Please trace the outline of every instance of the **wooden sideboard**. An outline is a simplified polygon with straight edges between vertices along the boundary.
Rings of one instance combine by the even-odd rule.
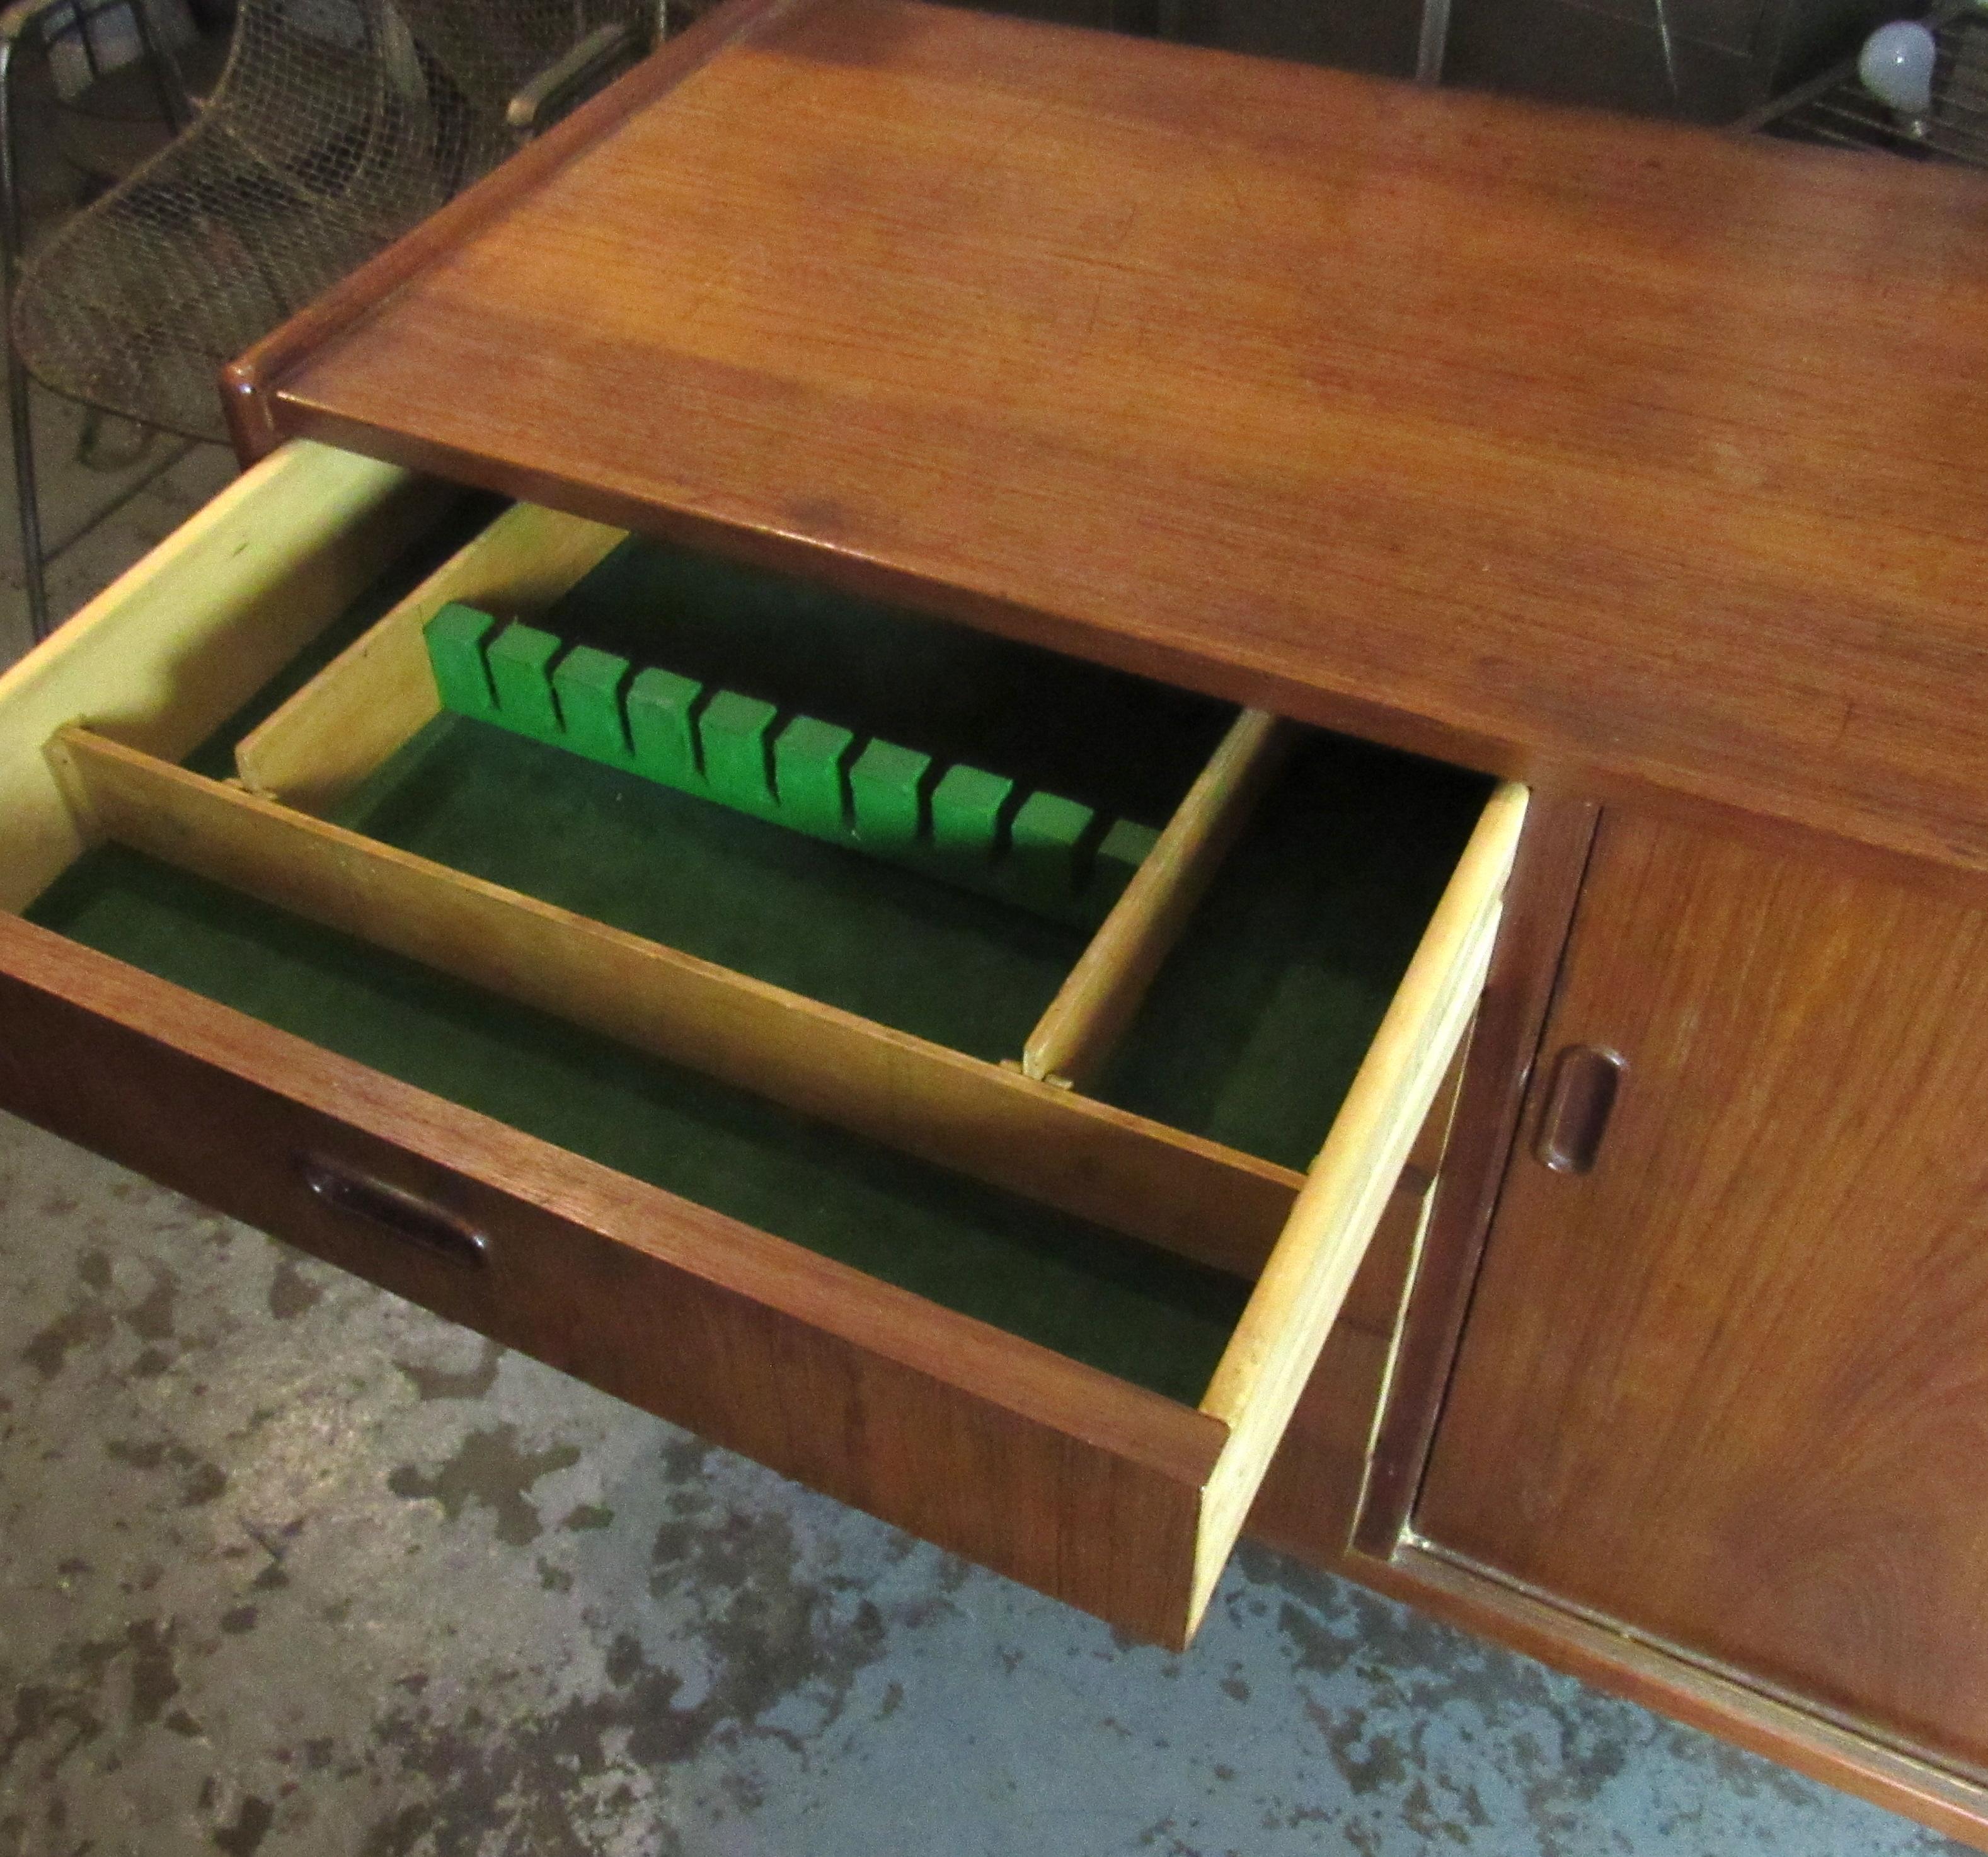
[[[1017,1128],[1039,1140],[1059,1206],[1094,1209],[1100,1155],[1163,1243],[1203,1249],[1138,1156],[1330,1216],[1252,1227],[1279,1309],[1197,1409],[1016,1341],[26,925],[0,922],[8,1104],[776,1466],[1156,1637],[1188,1635],[1244,1507],[1255,1534],[1988,1845],[1987,1154],[1982,1152],[1988,848],[1988,627],[1982,619],[1988,192],[1974,177],[1470,97],[886,0],[733,0],[228,370],[245,485],[0,686],[18,907],[106,833],[538,1004],[547,961],[724,1002],[700,1049],[736,1081],[735,1012],[779,1010],[880,1094],[854,1119],[1011,1185]],[[891,1044],[968,1111],[942,1131],[891,1096],[876,1030],[755,993],[341,837],[252,754],[244,790],[173,766],[296,653],[437,511],[424,479],[526,503],[440,571],[452,594],[535,612],[597,559],[600,523],[1501,779],[1451,933],[1393,1047],[1386,1114],[1329,1140],[1310,1182]],[[773,1040],[747,1085],[818,1114],[827,1070]],[[504,1238],[507,1279],[451,1274],[458,1228]],[[381,705],[350,698],[309,737],[320,758],[376,728]],[[360,1182],[324,1190],[294,1162],[324,1151]]]

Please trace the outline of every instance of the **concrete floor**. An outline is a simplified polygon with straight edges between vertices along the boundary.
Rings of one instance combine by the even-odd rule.
[[[279,1852],[876,1857],[881,1853],[1297,1853],[1891,1857],[1958,1848],[1749,1756],[1266,1552],[1244,1550],[1189,1654],[1155,1652],[478,1339],[12,1120],[0,1121],[0,1849],[9,1855]]]
[[[1489,1857],[1928,1857],[1959,1846],[1338,1581],[1246,1548],[1188,1656],[1159,1653],[476,1338],[10,1118],[0,1116],[0,1857],[353,1853],[359,1857],[773,1857],[1335,1852]],[[57,606],[71,607],[164,535],[231,474],[225,456],[202,452],[140,496],[58,569]],[[66,465],[73,414],[44,420],[51,529],[59,533],[113,485]],[[0,664],[26,643],[11,521],[0,553]]]

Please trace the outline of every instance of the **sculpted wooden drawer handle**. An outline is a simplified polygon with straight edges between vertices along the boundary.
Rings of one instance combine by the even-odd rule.
[[[1563,1174],[1584,1175],[1594,1165],[1626,1066],[1620,1054],[1602,1047],[1576,1044],[1564,1048],[1559,1054],[1534,1145],[1535,1158],[1550,1170]]]
[[[315,1198],[334,1211],[380,1226],[393,1235],[458,1263],[477,1267],[487,1261],[486,1237],[459,1219],[401,1189],[315,1156],[303,1155],[297,1158],[297,1172]]]

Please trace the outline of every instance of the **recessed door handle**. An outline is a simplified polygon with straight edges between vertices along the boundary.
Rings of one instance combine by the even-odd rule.
[[[488,1246],[485,1236],[459,1218],[397,1187],[317,1156],[298,1156],[297,1171],[313,1196],[330,1209],[380,1227],[397,1237],[458,1263],[478,1267],[486,1261]]]
[[[1586,1175],[1594,1165],[1627,1067],[1621,1054],[1605,1047],[1578,1044],[1563,1048],[1557,1057],[1534,1145],[1535,1158],[1550,1171],[1570,1175]]]

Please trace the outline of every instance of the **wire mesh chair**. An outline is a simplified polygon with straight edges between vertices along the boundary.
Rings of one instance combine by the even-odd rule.
[[[61,395],[197,439],[225,437],[215,374],[222,364],[517,148],[520,141],[648,45],[660,22],[657,0],[241,0],[229,58],[211,96],[184,134],[56,232],[17,272],[19,229],[11,188],[4,208],[10,403],[31,624],[37,638],[48,631],[45,573],[29,439],[27,376]],[[0,145],[12,166],[14,130],[0,69]],[[0,19],[0,34],[20,15],[42,9],[33,0]]]

